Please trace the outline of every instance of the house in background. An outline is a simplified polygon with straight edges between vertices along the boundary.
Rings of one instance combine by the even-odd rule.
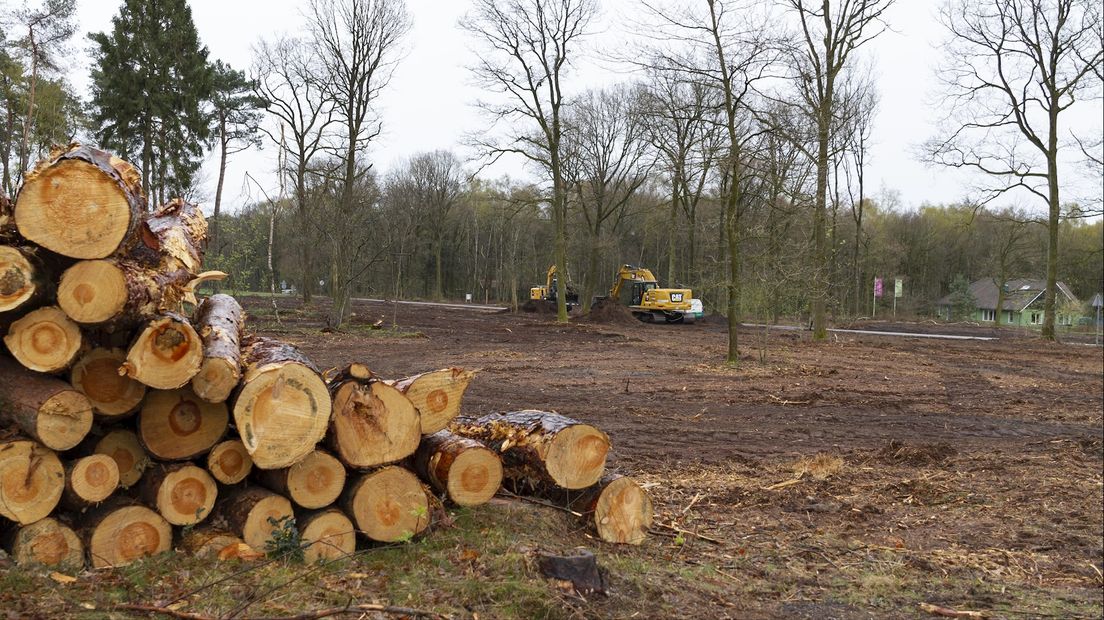
[[[975,307],[967,319],[982,323],[995,323],[998,310],[1001,314],[1001,324],[1006,325],[1040,328],[1043,324],[1045,280],[1029,279],[1017,279],[1006,282],[1002,307],[998,309],[999,290],[994,278],[988,278],[975,281],[968,286]],[[1057,282],[1056,325],[1073,326],[1082,313],[1081,303],[1064,282]],[[939,317],[949,320],[955,315],[955,293],[951,292],[936,302]]]

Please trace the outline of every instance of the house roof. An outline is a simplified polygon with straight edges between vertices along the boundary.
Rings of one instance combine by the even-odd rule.
[[[1045,280],[1037,279],[1014,279],[1007,282],[1004,300],[1001,310],[1021,312],[1042,296],[1045,292]],[[996,310],[999,292],[994,278],[985,278],[970,283],[969,290],[976,303],[976,308],[988,310]],[[1064,282],[1056,282],[1059,293],[1071,301],[1078,302],[1076,297]],[[953,294],[949,294],[940,299],[936,304],[943,306],[952,305],[951,298]]]

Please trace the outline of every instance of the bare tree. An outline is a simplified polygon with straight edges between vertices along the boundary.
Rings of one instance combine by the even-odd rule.
[[[418,230],[428,233],[432,245],[434,260],[434,297],[439,300],[443,298],[442,254],[446,235],[450,228],[449,216],[460,201],[463,187],[462,183],[463,173],[460,162],[452,152],[440,150],[416,155],[394,176],[389,184],[389,192],[413,213]]]
[[[400,43],[412,25],[403,0],[311,0],[309,16],[313,48],[324,70],[323,90],[332,102],[341,135],[333,150],[340,162],[333,175],[340,181],[340,197],[334,221],[326,222],[330,244],[330,271],[329,286],[333,305],[328,321],[330,327],[339,327],[346,317],[353,276],[348,246],[344,244],[346,221],[354,217],[353,211],[365,205],[357,197],[357,184],[371,168],[363,156],[363,151],[382,129],[382,123],[375,114],[374,103],[390,80],[401,54]]]
[[[479,40],[482,46],[472,70],[476,77],[489,91],[501,96],[497,101],[480,101],[480,106],[493,120],[517,123],[506,130],[506,136],[478,136],[471,141],[493,162],[505,154],[520,155],[541,168],[552,183],[551,208],[555,232],[555,263],[560,274],[566,274],[566,222],[568,203],[568,186],[564,171],[563,133],[566,99],[564,87],[568,66],[574,58],[597,10],[594,0],[475,0],[475,10],[462,21],[462,26]],[[567,322],[566,295],[557,295],[557,317],[560,322]]]
[[[845,170],[851,217],[855,228],[851,259],[851,268],[854,288],[853,292],[854,312],[860,315],[865,300],[864,287],[865,277],[861,266],[861,255],[866,245],[866,241],[863,227],[867,199],[866,192],[866,172],[874,124],[874,119],[879,103],[879,95],[873,83],[868,80],[859,83],[857,88],[850,98],[850,104],[854,108],[847,116],[851,118],[850,128],[847,132],[848,143]]]
[[[1101,6],[1096,0],[957,0],[944,5],[939,16],[949,33],[946,59],[941,71],[950,111],[944,135],[928,143],[928,158],[942,165],[980,171],[994,181],[980,201],[982,205],[1013,189],[1024,189],[1045,202],[1048,208],[1048,241],[1042,336],[1054,340],[1059,224],[1061,214],[1059,160],[1062,149],[1060,118],[1079,100],[1099,96],[1102,55]]]

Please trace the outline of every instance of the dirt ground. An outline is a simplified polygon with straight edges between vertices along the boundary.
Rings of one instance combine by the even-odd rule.
[[[103,594],[103,579],[59,587],[46,579],[0,582],[0,618],[7,603],[17,616],[41,614],[47,600],[69,610],[102,609],[113,601],[192,601],[182,610],[222,616],[253,595],[260,601],[247,612],[285,615],[349,597],[431,608],[456,618],[926,618],[922,603],[985,613],[990,618],[1099,618],[1104,611],[1104,360],[1099,347],[1049,343],[1021,332],[1001,331],[997,341],[957,341],[837,334],[818,344],[806,332],[749,328],[740,332],[741,361],[735,369],[724,364],[727,342],[724,323],[712,318],[690,326],[599,321],[577,318],[563,326],[546,314],[473,311],[418,305],[359,302],[349,326],[338,333],[322,329],[323,301],[308,309],[283,296],[278,317],[267,298],[246,298],[252,329],[297,343],[323,368],[361,360],[382,376],[396,377],[449,365],[481,369],[463,400],[464,416],[527,408],[554,410],[596,425],[609,433],[614,447],[609,467],[644,481],[656,503],[656,526],[643,547],[610,546],[593,539],[567,514],[511,499],[452,514],[453,522],[404,549],[384,549],[353,564],[288,577],[304,587],[273,598],[279,573],[219,573],[179,560],[112,573],[122,593]],[[594,551],[611,578],[609,596],[578,597],[541,578],[531,559],[535,550],[562,552],[580,544]],[[223,593],[179,594],[208,581]]]

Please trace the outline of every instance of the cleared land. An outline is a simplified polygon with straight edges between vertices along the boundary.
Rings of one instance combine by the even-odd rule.
[[[155,558],[124,569],[87,573],[64,585],[34,572],[7,570],[0,577],[0,610],[17,615],[79,615],[125,602],[161,605],[180,598],[177,611],[209,615],[281,615],[349,603],[379,601],[462,617],[586,617],[821,618],[916,617],[921,603],[990,612],[991,617],[1101,617],[1104,513],[1104,361],[1099,347],[1051,344],[1017,332],[1001,332],[998,342],[946,341],[843,335],[815,345],[804,332],[743,331],[740,368],[724,367],[725,327],[710,321],[695,325],[648,325],[610,315],[557,326],[546,315],[472,312],[439,307],[362,303],[345,333],[322,332],[322,306],[304,310],[294,299],[280,298],[279,322],[267,299],[246,299],[253,328],[297,344],[322,367],[361,360],[382,376],[399,376],[452,364],[481,369],[464,399],[465,416],[530,407],[555,410],[603,428],[614,442],[610,466],[650,484],[660,525],[642,548],[618,547],[592,540],[569,514],[506,497],[482,508],[452,510],[444,523],[422,541],[365,550],[354,557],[313,569],[285,562],[213,565],[182,558]],[[563,552],[580,545],[595,551],[610,577],[610,596],[581,598],[540,576],[535,564],[537,551]],[[385,329],[368,329],[382,317]]]

